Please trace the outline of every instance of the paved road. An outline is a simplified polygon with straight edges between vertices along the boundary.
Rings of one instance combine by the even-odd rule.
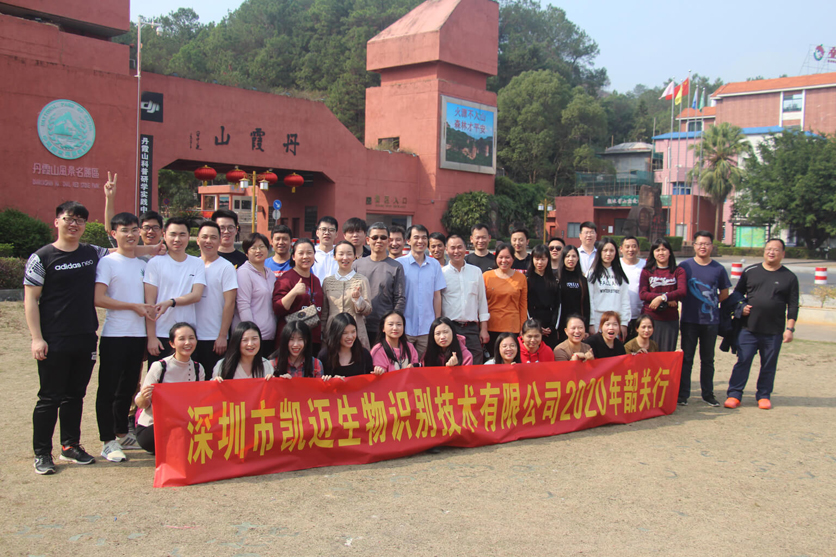
[[[783,264],[798,276],[801,294],[811,294],[814,287],[814,276],[816,267],[828,267],[828,284],[832,285],[836,285],[836,262],[831,261],[819,260],[785,259]],[[731,275],[731,264],[743,261],[743,268],[762,261],[762,259],[750,257],[744,258],[728,256],[714,258],[722,264]]]

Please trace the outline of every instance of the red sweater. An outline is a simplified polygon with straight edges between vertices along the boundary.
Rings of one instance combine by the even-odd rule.
[[[274,287],[272,299],[274,312],[278,318],[275,342],[277,347],[284,327],[286,323],[285,319],[287,315],[298,311],[312,303],[317,307],[317,313],[321,314],[324,298],[320,282],[312,273],[307,279],[302,277],[292,268],[291,270],[285,272],[281,277],[277,278]],[[306,286],[306,292],[297,296],[289,309],[285,309],[281,302],[282,299],[301,279]],[[311,342],[317,344],[321,342],[321,323],[311,328],[312,337]]]
[[[684,269],[678,266],[672,273],[669,268],[655,269],[650,273],[646,268],[642,270],[640,277],[639,294],[643,304],[642,313],[647,314],[655,321],[673,321],[678,319],[679,312],[677,307],[671,307],[663,303],[655,311],[649,307],[654,298],[666,293],[669,301],[679,301],[687,295],[687,277]]]
[[[553,352],[545,342],[541,342],[537,351],[533,353],[530,353],[522,341],[522,337],[518,337],[518,342],[520,350],[521,363],[553,362],[555,360]]]

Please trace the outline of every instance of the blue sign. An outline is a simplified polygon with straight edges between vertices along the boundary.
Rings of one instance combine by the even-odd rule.
[[[278,199],[273,202],[273,208],[276,210],[280,210],[282,207],[282,202]]]
[[[44,147],[57,157],[68,160],[77,159],[85,155],[92,147],[95,140],[96,131],[93,119],[86,109],[76,102],[65,99],[61,99],[50,102],[42,109],[38,117],[37,124],[38,135]]]

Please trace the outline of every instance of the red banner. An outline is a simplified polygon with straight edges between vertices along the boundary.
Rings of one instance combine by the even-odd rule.
[[[679,352],[616,357],[588,362],[556,362],[529,364],[407,369],[378,376],[366,375],[327,382],[317,379],[254,379],[157,385],[153,394],[156,453],[155,487],[179,486],[224,479],[334,465],[362,464],[412,455],[440,445],[472,447],[565,433],[615,423],[627,423],[673,413],[676,407],[683,353]]]

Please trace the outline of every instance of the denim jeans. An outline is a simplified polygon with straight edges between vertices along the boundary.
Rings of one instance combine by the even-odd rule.
[[[742,329],[738,338],[739,347],[738,352],[738,360],[733,369],[729,384],[727,396],[740,400],[746,385],[755,354],[760,353],[760,371],[757,383],[756,399],[769,399],[773,388],[778,359],[783,339],[783,334],[761,334]]]
[[[706,325],[681,322],[680,327],[681,337],[680,341],[683,352],[683,359],[681,379],[678,400],[683,401],[689,399],[691,388],[691,373],[698,342],[699,343],[700,365],[700,382],[703,399],[714,396],[713,386],[714,378],[714,362],[715,346],[718,333],[718,325]]]

